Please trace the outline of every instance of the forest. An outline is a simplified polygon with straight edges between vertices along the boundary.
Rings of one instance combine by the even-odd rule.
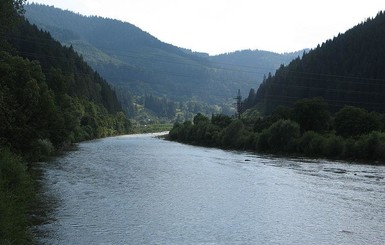
[[[183,123],[176,123],[168,135],[168,139],[190,144],[228,149],[247,150],[265,154],[271,154],[301,156],[316,158],[341,159],[351,161],[369,162],[373,164],[383,164],[385,160],[385,114],[370,112],[364,109],[352,106],[345,106],[335,113],[331,113],[327,102],[322,98],[303,99],[296,102],[292,108],[286,107],[279,107],[269,116],[261,116],[258,112],[251,110],[246,113],[239,119],[220,114],[207,117],[201,114],[197,114],[192,121],[187,121]]]
[[[317,97],[323,97],[330,107],[331,111],[335,112],[345,105],[349,105],[366,109],[367,111],[385,112],[385,64],[384,60],[385,50],[385,35],[384,31],[385,25],[385,12],[379,12],[376,17],[368,19],[364,22],[337,36],[325,42],[314,49],[295,59],[286,66],[282,65],[274,75],[269,74],[255,93],[251,93],[247,100],[248,105],[245,109],[257,106],[264,114],[271,114],[279,105],[292,106],[298,99]]]
[[[239,120],[225,115],[215,114],[210,118],[198,113],[193,120],[175,124],[169,135],[169,139],[193,144],[231,149],[251,150],[261,153],[283,154],[338,159],[365,161],[380,164],[385,162],[385,86],[385,36],[383,31],[385,27],[385,12],[379,12],[375,18],[369,19],[347,31],[296,58],[286,66],[282,64],[273,76],[270,72],[263,80],[257,91],[250,89],[249,96],[241,103],[240,112],[242,116]]]
[[[124,113],[117,99],[115,92],[105,80],[89,66],[85,62],[82,57],[75,53],[73,47],[64,47],[58,42],[54,40],[48,32],[42,31],[29,23],[23,18],[25,0],[0,0],[0,8],[0,147],[0,244],[31,244],[31,237],[28,233],[28,208],[34,200],[34,181],[29,170],[34,162],[44,160],[80,141],[115,135],[128,133],[132,131],[132,125]]]
[[[189,110],[190,108],[201,107],[205,110],[201,113],[216,113],[218,106],[222,113],[230,114],[233,106],[231,99],[240,88],[243,94],[261,82],[264,74],[275,71],[282,64],[287,64],[294,58],[303,53],[301,52],[282,54],[257,50],[246,50],[214,56],[194,52],[165,43],[148,33],[129,23],[95,16],[86,16],[48,6],[36,4],[29,4],[25,6],[27,19],[39,27],[50,32],[52,36],[66,46],[71,46],[84,57],[89,64],[120,91],[125,91],[118,94],[118,98],[126,112],[139,123],[145,118],[154,121],[154,117],[171,122],[183,120],[191,120],[197,112]],[[172,116],[169,112],[165,119],[162,107],[142,110],[146,96],[175,103],[177,112]],[[185,106],[193,104],[196,106]]]

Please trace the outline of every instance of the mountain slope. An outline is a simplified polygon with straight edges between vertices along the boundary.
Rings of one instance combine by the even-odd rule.
[[[295,58],[298,54],[283,55],[271,54],[277,60],[272,63],[235,62],[232,66],[222,64],[226,56],[229,60],[234,54],[229,54],[225,56],[209,57],[205,55],[199,54],[164,43],[149,34],[130,24],[119,21],[97,17],[87,17],[46,6],[33,4],[26,6],[26,15],[29,20],[42,28],[51,32],[54,37],[63,43],[73,46],[75,50],[82,54],[85,59],[94,68],[100,72],[102,76],[119,88],[136,95],[152,94],[158,96],[164,96],[175,101],[185,101],[193,98],[210,103],[222,103],[232,97],[239,88],[245,93],[252,87],[256,87],[262,79],[264,74],[275,71],[281,63],[286,63],[291,58]],[[249,54],[260,57],[260,52],[254,52]],[[258,66],[251,69],[245,66]]]
[[[43,144],[51,144],[57,148],[72,142],[128,132],[130,124],[122,112],[122,108],[114,91],[106,81],[88,65],[82,59],[71,47],[64,47],[52,38],[49,33],[41,31],[24,20],[20,20],[17,26],[6,32],[5,39],[11,48],[0,49],[0,67],[1,79],[0,94],[6,97],[2,102],[0,115],[3,120],[0,126],[0,148],[2,143],[10,145],[18,152],[25,154],[30,154],[32,158]]]
[[[294,60],[287,66],[282,66],[274,75],[267,78],[258,89],[256,96],[253,100],[258,103],[266,113],[271,113],[278,105],[291,105],[295,101],[300,99],[320,96],[326,100],[334,111],[345,105],[359,106],[368,110],[385,111],[385,31],[385,12],[380,12],[374,19],[370,19],[339,35],[332,40],[327,41],[302,57]]]

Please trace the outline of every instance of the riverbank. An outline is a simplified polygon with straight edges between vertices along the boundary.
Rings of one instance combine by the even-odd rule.
[[[33,180],[28,171],[25,163],[22,158],[13,153],[8,149],[0,149],[0,228],[0,244],[29,244],[31,241],[31,237],[28,232],[29,224],[28,218],[29,206],[35,195]]]
[[[38,181],[36,173],[32,173],[34,162],[27,161],[7,148],[0,148],[0,234],[0,245],[15,244],[29,244],[33,243],[33,235],[30,231],[30,226],[36,222],[35,214],[32,213],[33,218],[31,218],[31,207],[36,206],[36,203],[43,202],[36,195],[39,191],[40,185],[36,182]],[[34,159],[39,159],[43,161],[49,161],[61,156],[65,153],[76,149],[76,145],[81,142],[63,145],[59,150],[47,150],[39,151],[41,155],[34,155]],[[149,132],[142,132],[137,134],[151,135],[160,138],[165,137],[169,131],[163,131],[164,127],[160,127],[161,132],[154,129]],[[110,136],[115,137],[120,135]]]
[[[369,121],[374,120],[367,117],[366,121],[360,121],[362,127],[367,128],[356,127],[359,132],[353,132],[344,135],[339,132],[343,130],[348,131],[347,127],[337,130],[326,127],[322,130],[313,127],[306,130],[302,124],[292,119],[285,119],[275,116],[263,119],[257,118],[255,119],[251,118],[233,119],[223,115],[213,115],[211,119],[199,114],[194,118],[194,122],[186,122],[182,124],[175,124],[173,128],[168,135],[168,139],[188,144],[237,150],[247,150],[259,153],[263,153],[288,156],[292,155],[313,158],[319,158],[335,160],[358,161],[375,165],[385,165],[385,134],[382,129],[383,126],[378,122],[378,126],[374,127],[375,123]],[[336,120],[340,118],[336,115],[333,122],[326,122],[326,125],[337,125]],[[349,125],[351,118],[348,118],[338,124],[345,125]]]

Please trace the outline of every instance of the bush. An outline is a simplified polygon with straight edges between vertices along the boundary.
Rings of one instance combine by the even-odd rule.
[[[168,137],[171,140],[178,140],[181,126],[179,123],[175,123],[173,127],[170,131]]]
[[[269,151],[276,152],[290,152],[294,150],[294,141],[299,137],[300,133],[300,127],[297,123],[290,120],[284,120],[282,119],[272,124],[267,130],[265,130],[259,135],[258,146],[259,149],[265,149],[267,144]]]
[[[313,131],[308,131],[303,134],[303,136],[299,139],[298,143],[298,147],[297,148],[299,152],[308,156],[321,156],[325,153],[326,139],[321,135]]]
[[[7,149],[0,149],[0,244],[27,244],[28,235],[26,231],[28,226],[27,217],[27,207],[33,195],[33,190],[31,180],[29,175],[27,172],[26,167],[22,161],[21,158],[12,153]]]
[[[330,137],[326,139],[324,152],[327,157],[337,158],[342,156],[344,152],[345,147],[345,143],[343,138],[339,136],[331,135]]]
[[[298,100],[295,104],[293,111],[293,119],[298,122],[301,128],[302,132],[311,131],[320,132],[324,132],[329,129],[330,121],[330,116],[327,103],[325,102],[323,98],[317,97],[319,98],[306,99]]]
[[[355,156],[361,159],[376,161],[385,161],[385,134],[375,131],[374,131],[369,134],[361,136],[357,141],[356,144],[356,149],[357,155]]]
[[[346,159],[355,159],[357,156],[356,146],[356,142],[353,138],[349,138],[345,140],[345,145],[343,154],[343,158]]]
[[[264,129],[260,134],[257,134],[256,141],[256,150],[262,152],[267,152],[269,149],[268,137],[269,133],[268,129]]]
[[[55,148],[49,139],[37,139],[32,143],[31,148],[32,149],[31,158],[30,160],[35,161],[43,160],[53,155],[55,151]]]
[[[364,109],[351,106],[346,106],[335,114],[334,124],[336,132],[336,134],[345,137],[353,137],[365,134],[375,130],[380,130],[381,126],[378,116],[372,113],[369,113]]]
[[[224,128],[223,142],[223,146],[228,147],[232,147],[230,148],[236,147],[234,148],[239,148],[238,144],[237,146],[239,140],[243,133],[244,127],[244,125],[242,121],[240,120],[234,120],[225,130]]]

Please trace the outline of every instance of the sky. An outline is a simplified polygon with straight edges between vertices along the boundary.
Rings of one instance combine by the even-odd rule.
[[[93,15],[111,18],[131,23],[154,36],[164,42],[195,51],[208,53],[212,55],[246,49],[270,51],[280,53],[291,52],[315,47],[362,22],[371,17],[375,17],[378,12],[385,9],[385,0],[379,0],[243,0],[34,0],[29,2],[40,3],[76,12],[85,15]]]

